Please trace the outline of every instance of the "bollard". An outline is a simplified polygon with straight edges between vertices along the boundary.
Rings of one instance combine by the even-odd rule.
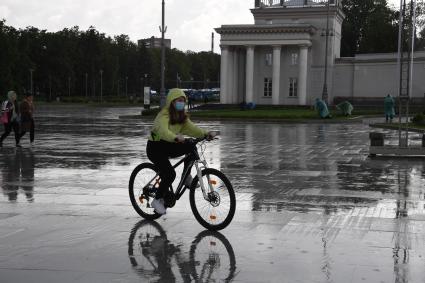
[[[372,132],[369,134],[370,142],[370,146],[384,146],[384,134],[382,133]]]

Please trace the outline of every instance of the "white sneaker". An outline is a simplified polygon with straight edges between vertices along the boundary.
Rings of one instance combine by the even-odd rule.
[[[166,209],[164,205],[164,201],[161,197],[161,199],[154,199],[151,204],[151,205],[158,214],[162,214],[160,215],[166,214]]]

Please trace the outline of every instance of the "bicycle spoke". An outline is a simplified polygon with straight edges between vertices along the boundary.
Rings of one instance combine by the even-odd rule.
[[[236,268],[235,256],[232,247],[226,238],[221,234],[216,232],[204,231],[195,239],[190,252],[191,258],[194,263],[193,266],[195,274],[196,282],[230,282],[234,275]]]
[[[226,186],[223,181],[216,176],[208,174],[208,175],[203,176],[202,181],[208,187],[207,194],[212,194],[219,198],[217,203],[213,203],[204,199],[202,192],[198,189],[196,193],[195,191],[196,206],[199,212],[199,215],[207,222],[216,225],[222,223],[227,217],[230,211],[231,206],[231,202],[229,193]]]

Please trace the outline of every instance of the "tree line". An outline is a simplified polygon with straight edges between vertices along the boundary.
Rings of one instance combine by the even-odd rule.
[[[356,54],[397,52],[398,46],[399,18],[400,14],[398,6],[395,10],[389,7],[387,0],[342,0],[342,9],[346,17],[342,26],[341,53],[341,57],[351,57]],[[423,0],[417,0],[416,13],[415,50],[425,51],[425,21],[424,17],[425,7]],[[410,1],[406,0],[405,14],[406,16],[403,27],[406,34],[408,33],[411,11]],[[408,43],[406,38],[404,45],[406,51]]]
[[[127,35],[107,36],[92,27],[84,31],[77,26],[56,32],[50,32],[33,27],[18,29],[7,25],[5,19],[0,22],[0,95],[4,94],[12,88],[20,93],[33,90],[47,98],[53,98],[57,96],[78,96],[99,97],[101,87],[103,95],[130,96],[141,94],[143,85],[148,85],[159,92],[160,88],[160,49],[150,49],[132,42]],[[346,16],[342,28],[341,56],[346,57],[361,53],[397,52],[398,24],[399,12],[388,7],[387,0],[342,0],[342,8]],[[176,49],[166,49],[165,88],[177,87],[188,88],[206,88],[219,87],[220,55],[209,52],[183,52]],[[424,12],[424,0],[419,0],[416,12],[418,19],[416,35],[416,50],[424,50],[425,45]],[[406,14],[410,14],[408,5]]]
[[[0,24],[0,92],[3,96],[8,90],[13,89],[20,93],[32,91],[44,97],[53,99],[57,96],[75,96],[100,97],[101,87],[103,96],[136,96],[141,94],[143,86],[150,86],[159,92],[160,88],[160,69],[161,55],[160,49],[150,49],[132,42],[127,35],[121,35],[110,37],[92,27],[85,31],[80,30],[77,26],[56,32],[50,32],[32,27],[17,29],[7,25],[3,19]],[[204,88],[217,87],[219,82],[220,55],[209,52],[183,52],[176,49],[166,49],[165,87],[170,88],[178,86],[184,88]]]

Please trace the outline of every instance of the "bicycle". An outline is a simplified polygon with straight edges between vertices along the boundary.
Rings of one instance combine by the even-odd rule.
[[[189,190],[189,197],[191,209],[197,221],[206,229],[215,231],[223,229],[229,225],[235,213],[236,205],[236,200],[233,188],[227,177],[220,171],[213,168],[209,168],[204,156],[207,138],[190,138],[185,141],[193,144],[193,151],[185,156],[172,167],[175,169],[187,160],[189,166],[184,170],[181,179],[175,191],[171,185],[164,199],[166,207],[171,208],[175,205],[176,201],[180,199],[188,188]],[[154,220],[162,216],[151,207],[151,202],[155,197],[156,191],[161,180],[158,171],[153,163],[141,163],[133,171],[130,177],[129,184],[129,195],[133,207],[139,215],[148,220]],[[189,176],[193,165],[196,169],[196,175],[193,179],[189,188],[185,184],[185,180]],[[201,154],[199,154],[197,146],[199,143],[201,150]]]

